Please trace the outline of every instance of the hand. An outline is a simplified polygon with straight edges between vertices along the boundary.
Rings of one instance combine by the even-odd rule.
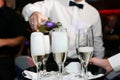
[[[0,39],[0,47],[3,47],[5,44],[3,40],[4,39]]]
[[[105,69],[107,72],[108,73],[112,71],[112,68],[108,60],[106,59],[95,58],[91,58],[90,63],[91,64],[98,66]]]
[[[43,22],[48,20],[48,18],[44,16],[39,12],[35,12],[30,16],[29,21],[30,25],[33,31],[39,31],[40,24],[41,26]]]

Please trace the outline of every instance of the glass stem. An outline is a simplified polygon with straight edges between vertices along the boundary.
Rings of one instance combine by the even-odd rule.
[[[87,66],[85,64],[85,80],[88,80],[88,75]]]
[[[37,80],[39,80],[39,69],[37,64],[36,68],[37,74]]]
[[[60,80],[62,80],[62,64],[59,64],[58,67],[59,67],[58,78]]]
[[[60,73],[64,74],[65,72],[64,64],[62,64],[62,69],[61,67],[62,71],[61,69],[62,72]]]
[[[43,60],[43,76],[46,72],[46,61],[48,60],[44,59]]]
[[[81,65],[81,77],[85,78],[84,79],[84,80],[88,80],[87,67],[85,64],[85,62],[82,62]]]
[[[38,63],[37,69],[37,73],[38,75],[37,80],[41,80],[42,76],[41,72],[40,71],[41,67],[41,63]]]
[[[84,63],[85,62],[81,62],[81,74],[80,72],[82,78],[83,76],[84,78],[85,74]]]

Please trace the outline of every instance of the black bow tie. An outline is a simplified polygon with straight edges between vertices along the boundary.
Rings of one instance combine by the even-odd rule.
[[[83,4],[78,4],[74,2],[70,1],[69,4],[69,6],[77,6],[79,8],[83,9]]]

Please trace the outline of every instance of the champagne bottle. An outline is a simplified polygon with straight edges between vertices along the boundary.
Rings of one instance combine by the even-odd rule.
[[[45,34],[49,34],[49,30],[50,31],[54,28],[58,28],[62,26],[63,25],[59,22],[55,22],[57,23],[51,21],[50,19],[49,21],[47,21],[42,25],[40,26],[39,31]]]

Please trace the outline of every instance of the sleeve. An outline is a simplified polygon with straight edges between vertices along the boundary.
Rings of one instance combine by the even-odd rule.
[[[23,9],[22,14],[25,19],[25,21],[28,21],[30,16],[35,10],[32,6],[32,4],[30,4],[26,5]]]
[[[117,54],[109,58],[108,59],[108,60],[112,67],[114,71],[120,71],[120,53]]]
[[[101,21],[99,14],[98,15],[96,18],[95,25],[94,23],[93,27],[94,41],[94,56],[96,57],[103,58],[104,56],[104,52],[103,41],[102,37],[103,38],[102,34],[102,30]]]
[[[43,1],[39,1],[32,4],[32,3],[27,4],[23,9],[22,12],[22,14],[25,19],[25,21],[28,21],[30,16],[31,16],[32,13],[36,11],[42,13],[42,15],[44,15],[48,17],[51,9],[52,9],[51,6],[52,8],[53,0],[45,0]],[[49,5],[49,6],[48,7],[48,5]]]

